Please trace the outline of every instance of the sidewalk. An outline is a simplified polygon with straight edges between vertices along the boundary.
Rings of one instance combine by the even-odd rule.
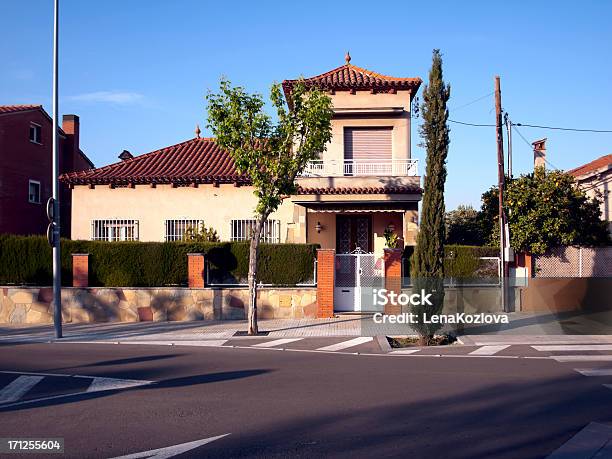
[[[156,340],[184,340],[223,339],[231,338],[238,332],[244,332],[247,328],[246,320],[229,321],[157,322],[82,324],[63,324],[64,341],[88,340]],[[292,337],[300,338],[315,337],[343,337],[392,335],[405,335],[412,332],[406,325],[381,325],[374,323],[369,315],[344,315],[330,319],[274,319],[268,320],[260,319],[258,323],[260,332],[268,332],[268,336],[281,338]],[[0,329],[0,342],[31,341],[51,341],[55,339],[53,325],[31,326],[18,326],[2,325]]]
[[[565,318],[551,315],[527,315],[514,313],[509,325],[464,327],[458,342],[469,345],[522,344],[605,344],[612,343],[612,329],[601,322],[598,327],[586,326],[590,319],[573,317],[570,324],[564,325]],[[158,322],[81,324],[63,324],[64,341],[106,341],[110,340],[133,341],[195,341],[233,338],[237,332],[244,332],[247,328],[246,320],[228,321]],[[287,319],[259,320],[259,329],[271,338],[297,338],[402,336],[415,334],[409,326],[404,324],[376,324],[370,315],[352,315],[348,314],[329,319]],[[0,342],[46,342],[55,340],[53,325],[30,326],[4,325],[0,325]]]

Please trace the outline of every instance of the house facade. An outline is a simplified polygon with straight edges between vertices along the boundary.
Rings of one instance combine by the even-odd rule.
[[[602,200],[600,208],[602,219],[608,222],[608,230],[612,234],[612,153],[601,157],[569,171],[569,174],[573,175],[579,187],[584,190],[589,197],[597,197]]]
[[[285,199],[277,211],[270,216],[263,238],[267,242],[316,243],[340,253],[349,253],[358,250],[381,257],[385,246],[384,231],[388,229],[396,233],[406,245],[414,245],[417,228],[418,203],[422,195],[417,161],[411,157],[411,104],[422,79],[389,77],[352,65],[348,54],[345,64],[326,73],[305,79],[305,84],[325,90],[333,100],[332,140],[318,160],[311,162],[297,182],[299,192]],[[119,162],[99,168],[62,175],[62,181],[72,188],[72,239],[163,241],[180,240],[186,228],[202,223],[216,230],[222,240],[245,240],[249,238],[256,201],[249,179],[237,171],[230,155],[209,138],[200,138],[198,129],[193,139],[135,157],[127,152],[122,153]],[[285,80],[282,87],[288,95],[297,80]]]
[[[46,215],[46,202],[52,194],[52,120],[41,105],[0,105],[0,233],[23,234],[45,234],[48,223]],[[93,164],[79,148],[79,137],[80,123],[77,115],[64,115],[59,133],[59,167],[60,173],[83,170],[92,168]],[[71,191],[66,184],[60,186],[61,226],[62,236],[69,237],[71,220]]]

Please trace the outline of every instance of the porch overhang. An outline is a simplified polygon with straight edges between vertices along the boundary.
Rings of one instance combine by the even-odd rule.
[[[417,208],[416,203],[411,202],[403,203],[394,202],[383,204],[363,203],[339,203],[335,202],[327,204],[319,203],[311,203],[303,204],[306,208],[308,213],[337,213],[341,214],[348,213],[391,213],[389,212],[404,213],[410,210],[416,210]]]

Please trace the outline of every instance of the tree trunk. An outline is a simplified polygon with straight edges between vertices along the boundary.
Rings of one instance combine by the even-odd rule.
[[[247,316],[248,322],[248,335],[258,335],[257,310],[257,273],[258,251],[259,244],[264,223],[267,218],[267,214],[259,218],[256,223],[255,229],[251,238],[249,257],[249,271],[248,275],[249,303]]]

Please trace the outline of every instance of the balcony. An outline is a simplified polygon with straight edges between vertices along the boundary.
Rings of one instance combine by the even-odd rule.
[[[392,160],[314,160],[309,162],[302,175],[304,177],[356,177],[354,176],[414,177],[418,176],[418,159],[394,159]]]

